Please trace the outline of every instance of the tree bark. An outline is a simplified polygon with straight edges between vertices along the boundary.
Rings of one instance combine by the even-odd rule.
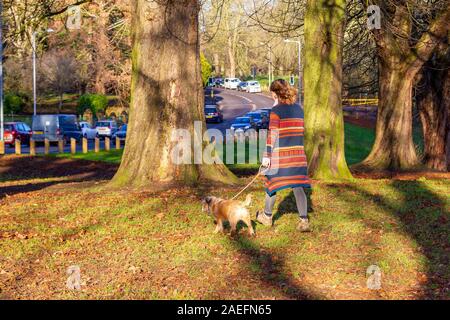
[[[445,171],[449,170],[450,160],[448,156],[450,144],[450,118],[450,71],[449,67],[450,63],[450,51],[448,43],[443,43],[431,59],[425,65],[422,71],[418,87],[417,104],[422,124],[424,139],[424,156],[423,160],[426,166],[431,169],[441,171]]]
[[[166,185],[192,185],[202,181],[212,181],[224,183],[232,183],[236,181],[235,176],[223,165],[190,164],[176,165],[172,160],[171,154],[176,145],[172,136],[177,129],[187,129],[193,136],[194,132],[194,121],[204,121],[203,109],[204,105],[199,54],[199,45],[198,22],[199,4],[197,0],[158,1],[135,0],[133,7],[133,35],[131,100],[127,142],[120,167],[112,182],[114,185],[156,188],[160,188]]]
[[[385,170],[383,169],[396,170],[409,169],[419,164],[419,162],[413,141],[412,128],[412,89],[414,74],[408,70],[407,66],[394,67],[382,61],[380,62],[379,85],[379,103],[376,130],[376,138],[373,146],[371,152],[361,165],[367,168]]]
[[[344,147],[344,127],[342,105],[342,47],[345,23],[345,0],[326,1],[322,0],[307,0],[305,23],[305,64],[304,68],[305,102],[305,147],[309,163],[309,175],[319,179],[338,178],[352,178],[346,162]]]

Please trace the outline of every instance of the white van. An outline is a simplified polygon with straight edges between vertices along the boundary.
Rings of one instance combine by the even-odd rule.
[[[237,90],[238,86],[241,82],[241,80],[237,78],[226,78],[224,81],[224,88],[228,89]]]

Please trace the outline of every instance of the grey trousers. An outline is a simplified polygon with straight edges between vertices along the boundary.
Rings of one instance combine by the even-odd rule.
[[[292,188],[294,194],[298,211],[300,218],[307,218],[307,198],[303,188],[302,187]],[[274,196],[269,196],[266,192],[265,203],[265,207],[264,211],[266,215],[271,216],[276,199],[276,194],[272,195]]]

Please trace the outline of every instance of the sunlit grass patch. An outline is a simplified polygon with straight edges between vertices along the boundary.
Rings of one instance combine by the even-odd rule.
[[[56,154],[51,154],[48,156],[52,156],[62,158],[71,158],[80,160],[99,161],[116,164],[120,164],[121,159],[123,154],[123,149],[118,150],[112,149],[108,151],[100,151],[98,152],[90,151],[86,154],[82,153],[72,154],[68,153]]]
[[[51,187],[12,194],[0,202],[0,283],[3,295],[10,297],[111,299],[131,298],[135,299],[270,298],[299,298],[302,290],[317,298],[398,298],[445,297],[446,280],[450,277],[448,269],[449,219],[449,181],[421,179],[417,181],[359,180],[344,183],[336,182],[314,184],[310,196],[310,215],[313,233],[296,232],[298,217],[294,198],[288,189],[280,193],[274,212],[276,224],[271,228],[256,224],[256,238],[249,237],[245,226],[241,226],[239,235],[214,234],[214,219],[201,210],[200,195],[188,190],[172,190],[161,192],[110,190],[104,185],[88,186],[56,184]],[[65,290],[66,270],[69,265],[79,265],[82,271],[83,289],[80,293]],[[377,265],[383,273],[381,293],[366,289],[367,267]],[[264,195],[259,182],[250,192],[255,196],[250,211],[254,220],[256,210],[263,207]],[[223,189],[210,192],[228,199],[236,193],[234,189]],[[2,185],[17,184],[40,183],[39,179],[4,182]]]

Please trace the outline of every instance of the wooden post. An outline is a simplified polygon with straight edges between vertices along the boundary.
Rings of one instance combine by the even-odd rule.
[[[15,139],[15,154],[17,155],[21,155],[21,141],[19,139]]]
[[[44,154],[47,155],[49,154],[50,150],[50,143],[48,139],[45,139],[44,142]]]
[[[105,137],[105,149],[106,151],[110,151],[110,139],[109,137]]]
[[[5,143],[4,141],[0,141],[0,155],[6,154],[5,153]]]
[[[95,145],[94,149],[95,153],[98,153],[100,150],[100,142],[99,138],[95,138]]]
[[[121,142],[119,137],[116,137],[116,149],[119,150],[121,149]]]
[[[70,139],[71,143],[71,154],[75,154],[76,152],[76,139],[72,138]]]
[[[82,140],[82,151],[85,155],[88,151],[88,139],[83,137]]]
[[[30,139],[30,154],[31,156],[35,156],[36,154],[36,142],[32,139]]]
[[[58,142],[58,152],[60,153],[64,153],[64,148],[65,140],[61,139],[59,139]]]

